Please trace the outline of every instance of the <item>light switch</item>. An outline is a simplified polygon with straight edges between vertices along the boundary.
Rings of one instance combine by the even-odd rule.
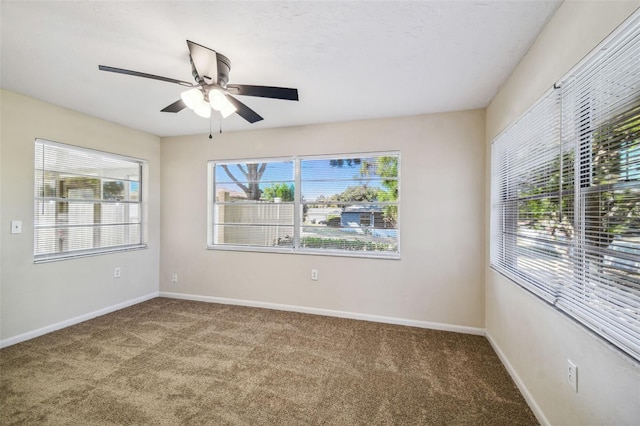
[[[16,220],[12,220],[11,223],[11,234],[21,234],[22,232],[22,221]]]

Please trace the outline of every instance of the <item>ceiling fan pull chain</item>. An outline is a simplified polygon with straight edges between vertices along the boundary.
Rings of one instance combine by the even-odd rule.
[[[212,139],[212,129],[211,131],[212,125],[212,116],[208,117],[210,118],[210,127],[209,125],[210,129],[208,130],[210,130],[209,139]]]

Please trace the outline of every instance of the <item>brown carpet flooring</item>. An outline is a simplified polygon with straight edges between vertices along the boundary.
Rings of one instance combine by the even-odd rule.
[[[179,425],[532,425],[538,423],[485,337],[305,314],[160,298],[155,299],[0,350],[0,424],[86,425]]]

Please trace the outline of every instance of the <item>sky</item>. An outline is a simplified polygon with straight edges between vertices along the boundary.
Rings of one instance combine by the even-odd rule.
[[[301,161],[301,182],[303,199],[309,201],[314,200],[322,194],[326,197],[343,192],[348,186],[358,186],[366,183],[371,187],[382,188],[381,179],[375,176],[366,179],[360,176],[360,165],[332,167],[328,159],[306,159]],[[269,162],[260,181],[260,188],[263,189],[275,183],[294,184],[294,161],[276,161]],[[218,187],[225,187],[234,191],[242,191],[239,187],[233,183],[221,166],[217,163],[215,171]],[[229,164],[228,168],[238,180],[244,179],[235,164]]]

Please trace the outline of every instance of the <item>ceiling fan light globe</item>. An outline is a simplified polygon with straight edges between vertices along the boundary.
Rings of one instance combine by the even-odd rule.
[[[211,114],[211,110],[210,105],[206,102],[203,101],[202,103],[198,103],[195,105],[194,112],[201,117],[206,118],[210,118]]]
[[[223,93],[216,89],[209,90],[209,101],[212,108],[217,111],[221,111],[225,106],[226,98]]]
[[[181,93],[181,98],[185,104],[188,108],[194,110],[196,106],[199,101],[205,101],[202,92],[198,88],[194,88]]]

